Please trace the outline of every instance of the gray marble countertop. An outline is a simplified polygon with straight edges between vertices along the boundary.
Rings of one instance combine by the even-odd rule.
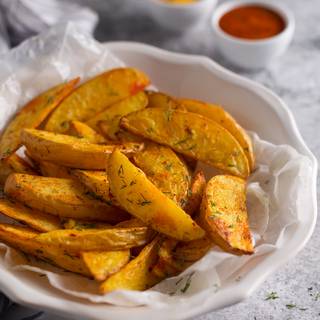
[[[303,137],[317,158],[320,159],[320,0],[276,0],[284,3],[294,12],[296,20],[296,30],[293,42],[288,51],[281,57],[276,60],[267,69],[254,73],[247,73],[243,71],[232,69],[237,73],[261,83],[275,92],[284,100],[293,113]],[[304,249],[293,259],[268,278],[266,282],[247,300],[238,304],[194,319],[195,320],[269,320],[273,319],[296,320],[305,320],[320,319],[320,224],[318,223],[312,237]],[[100,1],[96,0],[79,0],[77,1],[100,9],[100,22],[95,35],[99,41],[127,40],[144,42],[173,51],[206,55],[228,68],[233,69],[215,50],[213,36],[208,25],[188,32],[184,34],[180,34],[161,29],[147,16],[135,11],[129,3],[124,6],[123,1],[117,0]],[[266,300],[266,296],[275,291],[279,298]],[[59,320],[56,316],[50,316],[46,319]],[[318,203],[320,200],[320,195],[318,190]],[[10,320],[10,316],[5,319]]]
[[[232,70],[251,79],[258,81],[278,94],[286,103],[293,113],[299,128],[306,142],[318,159],[320,158],[320,0],[277,0],[288,6],[294,13],[296,20],[296,30],[293,42],[288,51],[265,70],[255,73],[247,73],[240,70]],[[303,250],[293,259],[268,278],[266,282],[247,300],[231,307],[196,318],[198,320],[267,320],[271,319],[300,320],[320,319],[320,227],[319,222],[311,239]],[[97,30],[96,35],[99,40],[129,40],[145,42],[167,49],[180,52],[206,55],[230,69],[232,68],[215,50],[213,42],[213,36],[208,25],[184,34],[179,34],[164,30],[154,25],[152,20],[137,13],[133,15],[130,7],[125,10],[121,7],[120,1],[112,1],[102,14],[102,21]],[[269,292],[276,292],[279,298],[274,300],[265,300]],[[318,201],[320,201],[320,195],[318,191]],[[291,304],[297,307],[285,306]]]

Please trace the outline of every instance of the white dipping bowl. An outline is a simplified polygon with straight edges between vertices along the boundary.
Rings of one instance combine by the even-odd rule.
[[[145,8],[158,24],[166,28],[178,31],[182,31],[186,30],[204,20],[209,17],[212,12],[213,8],[216,6],[217,0],[199,0],[193,3],[187,4],[172,4],[159,0],[134,0],[136,1],[143,2],[143,7]]]
[[[211,23],[215,36],[215,41],[217,48],[225,58],[229,60],[233,64],[238,67],[246,69],[259,69],[268,65],[274,58],[279,56],[285,52],[289,45],[293,37],[295,26],[294,17],[290,10],[278,4],[272,3],[267,0],[239,0],[224,3],[217,7],[211,19]],[[232,36],[221,29],[219,22],[224,14],[234,9],[246,5],[258,5],[264,7],[273,11],[281,16],[285,23],[285,29],[280,33],[272,37],[263,39],[255,40],[245,39]]]

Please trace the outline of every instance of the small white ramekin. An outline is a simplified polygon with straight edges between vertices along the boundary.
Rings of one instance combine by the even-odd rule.
[[[193,3],[187,4],[172,4],[159,0],[139,0],[144,2],[143,6],[147,9],[156,22],[163,27],[173,30],[180,31],[186,30],[204,20],[209,17],[217,3],[217,0],[199,0]]]
[[[294,16],[289,9],[269,0],[238,0],[226,2],[217,7],[214,12],[211,21],[211,25],[215,35],[215,43],[218,49],[226,59],[236,66],[245,69],[258,69],[266,66],[276,57],[281,55],[288,47],[293,37],[295,26]],[[277,13],[283,18],[286,25],[284,30],[279,34],[269,38],[258,40],[251,40],[239,38],[230,35],[222,30],[219,25],[219,21],[223,15],[231,10],[244,5],[256,5],[260,5]]]

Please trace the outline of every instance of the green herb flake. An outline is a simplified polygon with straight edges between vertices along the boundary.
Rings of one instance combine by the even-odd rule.
[[[277,293],[273,291],[274,292],[272,292],[268,294],[267,295],[265,299],[266,301],[269,300],[274,300],[279,298],[278,294]]]
[[[185,286],[181,289],[179,290],[183,293],[187,292],[187,291],[190,287],[191,283],[191,279],[195,272],[191,272],[193,273],[190,273],[186,281]]]
[[[118,175],[119,177],[123,177],[124,173],[124,170],[122,165],[121,164],[118,170]]]
[[[286,307],[287,309],[291,309],[296,308],[296,304],[286,304]]]
[[[227,167],[236,167],[236,165],[234,164],[227,164]]]
[[[173,165],[171,164],[173,163],[168,163],[166,164],[165,164],[164,168],[166,169],[164,170],[171,171]]]

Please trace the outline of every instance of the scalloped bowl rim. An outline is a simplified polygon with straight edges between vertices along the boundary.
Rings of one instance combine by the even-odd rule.
[[[269,100],[271,106],[270,111],[276,113],[281,120],[283,127],[293,138],[300,151],[310,159],[313,171],[312,180],[312,211],[307,219],[297,229],[294,237],[283,247],[274,251],[244,276],[240,282],[236,282],[216,293],[213,300],[205,305],[199,305],[186,314],[182,307],[174,318],[168,315],[168,319],[186,319],[237,303],[249,297],[265,279],[282,265],[297,254],[305,245],[311,236],[316,223],[317,213],[317,198],[316,187],[318,163],[315,157],[306,145],[301,135],[291,112],[280,98],[260,84],[229,71],[207,57],[175,53],[144,44],[132,42],[109,42],[104,45],[112,51],[121,50],[151,56],[172,63],[191,65],[200,65],[222,79],[248,89]],[[87,303],[67,300],[62,297],[58,299],[55,297],[43,296],[35,302],[32,293],[32,288],[26,284],[22,282],[7,270],[0,270],[0,278],[1,290],[11,299],[18,303],[64,316],[75,317],[81,316],[93,319],[104,319],[109,317],[115,319],[124,319],[125,313],[130,312],[132,319],[136,318],[133,314],[135,309],[143,312],[137,313],[138,317],[148,319],[152,313],[158,311],[145,306],[128,308],[105,305],[96,305],[103,310],[103,316],[94,315],[92,308],[97,307]]]

